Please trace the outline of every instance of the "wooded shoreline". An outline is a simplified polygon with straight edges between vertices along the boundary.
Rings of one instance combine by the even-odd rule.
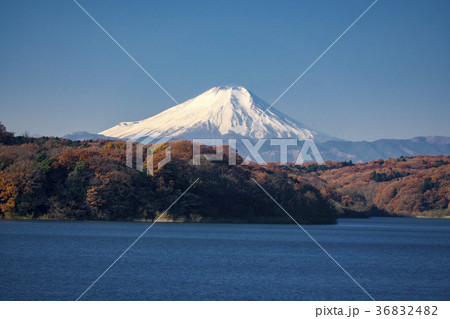
[[[237,165],[229,166],[226,155],[222,161],[211,162],[202,157],[201,165],[192,165],[193,144],[188,141],[175,141],[167,143],[155,151],[153,160],[157,163],[165,157],[165,149],[170,146],[172,155],[171,161],[159,170],[155,164],[153,177],[126,166],[125,142],[104,140],[76,141],[50,137],[33,138],[21,136],[17,137],[0,127],[0,219],[94,220],[116,220],[120,221],[155,220],[160,213],[165,211],[198,177],[198,181],[165,216],[166,221],[203,222],[290,223],[289,217],[259,188],[255,181],[265,189],[288,212],[301,224],[335,224],[338,217],[363,218],[373,216],[398,216],[430,218],[448,218],[450,214],[450,156],[417,156],[360,163],[327,161],[321,165],[314,163],[280,165],[276,163],[242,165],[243,159],[237,154]],[[201,154],[215,154],[215,148],[202,145]]]

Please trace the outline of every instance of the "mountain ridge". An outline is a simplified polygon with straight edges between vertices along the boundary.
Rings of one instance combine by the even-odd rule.
[[[148,135],[156,133],[175,139],[210,138],[224,137],[247,138],[296,138],[301,140],[312,139],[321,142],[339,139],[317,131],[310,128],[285,115],[281,112],[273,108],[266,102],[242,86],[221,86],[214,87],[195,97],[144,120],[129,122],[122,122],[98,134],[119,138],[130,138],[144,129],[149,130]]]
[[[168,137],[172,140],[210,139],[215,138],[224,139],[224,144],[228,143],[227,139],[249,139],[254,141],[261,138],[292,138],[300,140],[310,139],[314,140],[324,160],[364,162],[377,159],[385,159],[403,156],[450,154],[450,137],[436,136],[420,136],[409,139],[382,139],[370,142],[366,141],[345,141],[312,129],[287,116],[274,108],[249,90],[241,86],[216,86],[195,97],[148,118],[138,121],[122,122],[97,134],[85,132],[78,132],[63,136],[70,139],[116,139],[127,140],[146,130],[145,136],[155,136]],[[266,142],[260,151],[265,161],[279,162],[279,149],[268,146]],[[299,152],[299,148],[292,147],[288,155],[288,161],[295,161]],[[239,141],[236,148],[241,155],[248,155],[247,150]]]

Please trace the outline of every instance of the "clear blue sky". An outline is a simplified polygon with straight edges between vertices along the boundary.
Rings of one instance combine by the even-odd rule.
[[[78,0],[179,102],[193,97],[214,86],[221,85],[242,85],[270,103],[287,88],[314,59],[370,5],[371,0],[245,1],[174,1]],[[349,140],[373,140],[383,138],[407,138],[424,135],[450,135],[450,0],[380,0],[277,104],[276,108],[305,124],[329,134]],[[31,134],[58,136],[75,131],[99,132],[122,121],[140,120],[151,116],[175,104],[70,0],[46,1],[0,0],[0,121],[17,134],[27,131]]]

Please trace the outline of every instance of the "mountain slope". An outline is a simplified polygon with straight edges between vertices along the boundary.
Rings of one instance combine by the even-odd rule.
[[[94,139],[98,138],[126,140],[145,130],[147,136],[158,133],[173,140],[178,140],[198,138],[223,138],[225,144],[228,138],[247,138],[251,139],[262,138],[279,138],[314,139],[324,160],[363,162],[374,160],[379,158],[384,159],[404,156],[450,154],[450,138],[442,137],[418,137],[408,140],[386,139],[369,142],[364,141],[358,142],[343,141],[320,132],[315,131],[272,108],[264,113],[270,105],[243,87],[238,87],[215,87],[194,98],[151,117],[140,121],[130,122],[123,122],[98,134],[80,132],[64,136],[70,139]],[[279,148],[271,147],[267,140],[260,150],[261,154],[266,161],[280,161]],[[295,161],[301,146],[290,148],[288,160]],[[239,140],[236,146],[239,153],[244,156],[248,155],[248,150]]]
[[[367,162],[373,160],[380,159],[397,158],[401,156],[432,155],[446,155],[450,154],[450,137],[434,136],[428,137],[417,137],[410,139],[383,139],[370,142],[363,141],[359,142],[341,141],[329,141],[319,144],[318,147],[324,159],[343,161],[351,160],[355,162]]]
[[[313,130],[303,125],[272,108],[264,114],[264,110],[270,107],[267,103],[243,87],[215,87],[192,99],[168,109],[154,116],[141,121],[129,122],[123,122],[98,134],[125,139],[130,138],[145,129],[149,131],[147,135],[156,133],[176,139],[239,137],[248,138],[283,138],[314,139],[318,142],[338,139]],[[259,119],[257,123],[253,123]]]
[[[88,140],[105,139],[116,140],[116,138],[107,136],[100,134],[91,133],[83,131],[79,132],[75,132],[68,134],[64,135],[63,138],[66,138],[72,140]]]

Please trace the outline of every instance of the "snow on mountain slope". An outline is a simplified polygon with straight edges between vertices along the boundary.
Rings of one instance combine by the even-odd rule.
[[[160,133],[173,139],[211,138],[229,137],[260,138],[297,138],[303,140],[312,138],[318,142],[338,139],[313,130],[301,124],[272,108],[264,114],[264,112],[270,105],[243,87],[215,87],[194,98],[166,110],[152,117],[140,121],[130,122],[123,122],[98,134],[127,140],[143,130],[149,130],[148,135]],[[262,116],[256,124],[252,125],[260,116]]]

